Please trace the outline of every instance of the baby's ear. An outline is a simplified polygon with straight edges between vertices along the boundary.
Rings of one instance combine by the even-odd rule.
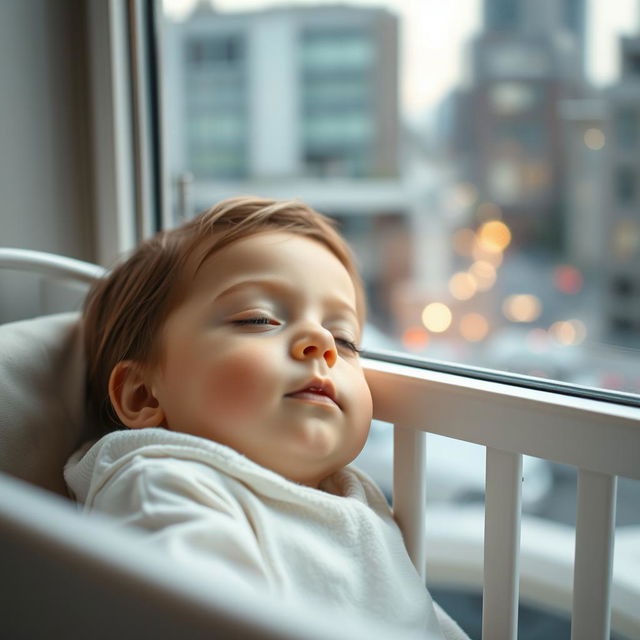
[[[109,396],[113,407],[121,421],[126,427],[133,428],[158,427],[162,425],[165,418],[164,413],[145,378],[143,368],[136,361],[126,360],[118,363],[112,370],[109,381]]]

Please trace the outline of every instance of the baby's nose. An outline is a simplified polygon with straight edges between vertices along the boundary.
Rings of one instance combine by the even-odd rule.
[[[292,346],[292,353],[293,357],[299,360],[304,360],[314,358],[323,358],[329,367],[333,367],[337,359],[337,352],[334,338],[331,333],[323,329],[305,331],[294,340]]]

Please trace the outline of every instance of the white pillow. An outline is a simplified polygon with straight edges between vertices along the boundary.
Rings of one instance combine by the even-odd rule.
[[[91,435],[85,433],[84,384],[85,368],[78,312],[42,317],[0,325],[0,471],[28,481],[42,487],[66,496],[66,489],[62,474],[64,463],[75,448]]]

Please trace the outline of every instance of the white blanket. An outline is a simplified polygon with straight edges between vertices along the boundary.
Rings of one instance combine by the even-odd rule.
[[[156,429],[112,432],[90,447],[73,454],[64,472],[68,486],[86,510],[96,510],[110,514],[115,522],[148,530],[150,542],[185,563],[209,567],[213,580],[240,581],[258,590],[267,590],[288,602],[314,602],[385,622],[405,631],[414,631],[422,638],[445,638],[439,617],[449,637],[454,637],[445,615],[436,610],[430,596],[411,563],[383,495],[367,476],[350,466],[325,480],[320,490],[298,485],[256,464],[227,447],[198,437]]]

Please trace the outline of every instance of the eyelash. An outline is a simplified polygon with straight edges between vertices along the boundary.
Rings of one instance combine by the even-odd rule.
[[[340,338],[334,338],[336,343],[337,343],[345,347],[351,351],[356,354],[360,354],[360,351],[354,343],[348,340]]]
[[[257,317],[253,318],[249,318],[234,320],[233,324],[238,326],[249,325],[262,325],[277,324],[275,321],[267,317]],[[361,352],[353,342],[343,338],[334,338],[335,342],[356,354]]]
[[[277,324],[276,321],[266,317],[257,317],[255,318],[250,318],[234,320],[232,324],[239,325],[260,325]]]

